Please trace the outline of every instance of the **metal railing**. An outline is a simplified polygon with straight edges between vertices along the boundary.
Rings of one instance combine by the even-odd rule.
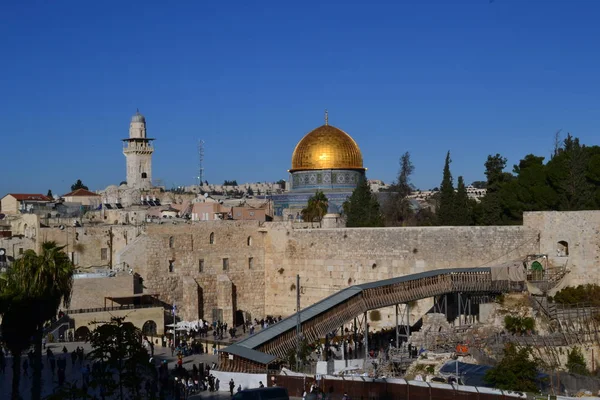
[[[97,312],[101,312],[114,311],[135,309],[148,308],[165,308],[161,305],[151,304],[143,304],[139,305],[130,304],[126,305],[109,307],[101,307],[95,308],[79,309],[67,310],[65,314],[76,314]]]

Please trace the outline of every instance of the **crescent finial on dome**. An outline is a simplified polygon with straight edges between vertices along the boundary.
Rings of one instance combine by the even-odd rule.
[[[329,110],[325,109],[325,124],[327,127],[328,123],[328,111]]]

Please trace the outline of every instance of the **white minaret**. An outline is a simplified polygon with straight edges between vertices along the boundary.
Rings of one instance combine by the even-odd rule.
[[[154,150],[152,143],[154,139],[146,137],[146,123],[145,118],[138,110],[131,120],[129,132],[129,138],[123,139],[124,145],[123,152],[126,158],[127,174],[127,184],[129,188],[144,189],[150,189],[152,186],[152,154]]]

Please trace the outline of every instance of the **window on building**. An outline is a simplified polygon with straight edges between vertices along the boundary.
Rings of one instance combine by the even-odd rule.
[[[252,245],[252,237],[249,236],[247,239],[247,245],[250,246]]]
[[[204,259],[200,259],[199,262],[199,271],[200,273],[204,272]]]
[[[215,236],[214,232],[211,232],[210,236],[209,237],[209,242],[210,244],[214,244],[215,242]]]
[[[225,271],[229,270],[229,259],[227,258],[223,258],[223,270]]]
[[[561,257],[565,257],[569,255],[569,246],[568,242],[564,241],[559,241],[557,244],[557,256]]]
[[[101,260],[104,261],[108,260],[108,249],[106,248],[101,248]]]
[[[23,248],[19,248],[19,255],[22,255],[24,253],[24,249]]]
[[[169,271],[170,273],[174,272],[174,260],[169,260]]]
[[[253,257],[249,257],[248,260],[248,267],[249,269],[253,269]]]
[[[142,179],[146,179],[147,177],[147,173],[143,172],[141,175]]]
[[[174,242],[174,237],[170,236],[172,237],[169,237],[169,248],[173,248]]]

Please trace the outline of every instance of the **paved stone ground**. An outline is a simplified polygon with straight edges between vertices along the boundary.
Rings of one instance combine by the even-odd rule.
[[[58,385],[56,373],[53,377],[44,353],[43,361],[42,382],[43,380],[42,396],[44,397],[52,393]],[[10,398],[12,379],[12,356],[6,358],[7,366],[5,374],[0,376],[0,400],[2,400]],[[48,346],[54,353],[57,358],[61,353],[64,345],[70,353],[77,347],[83,347],[86,355],[91,350],[91,346],[83,342],[72,342],[68,343],[50,344]],[[187,356],[183,359],[185,369],[191,369],[193,364],[197,364],[201,362],[210,365],[217,360],[217,356],[209,354]],[[81,366],[78,362],[73,367],[69,353],[67,356],[66,382],[81,382]],[[155,346],[155,358],[159,360],[167,360],[170,369],[174,368],[177,361],[177,357],[172,357],[170,349]],[[24,400],[29,400],[32,380],[31,376],[32,372],[29,367],[29,377],[22,375],[20,387],[20,393]],[[226,393],[217,393],[201,392],[202,399],[226,399],[231,397]]]

